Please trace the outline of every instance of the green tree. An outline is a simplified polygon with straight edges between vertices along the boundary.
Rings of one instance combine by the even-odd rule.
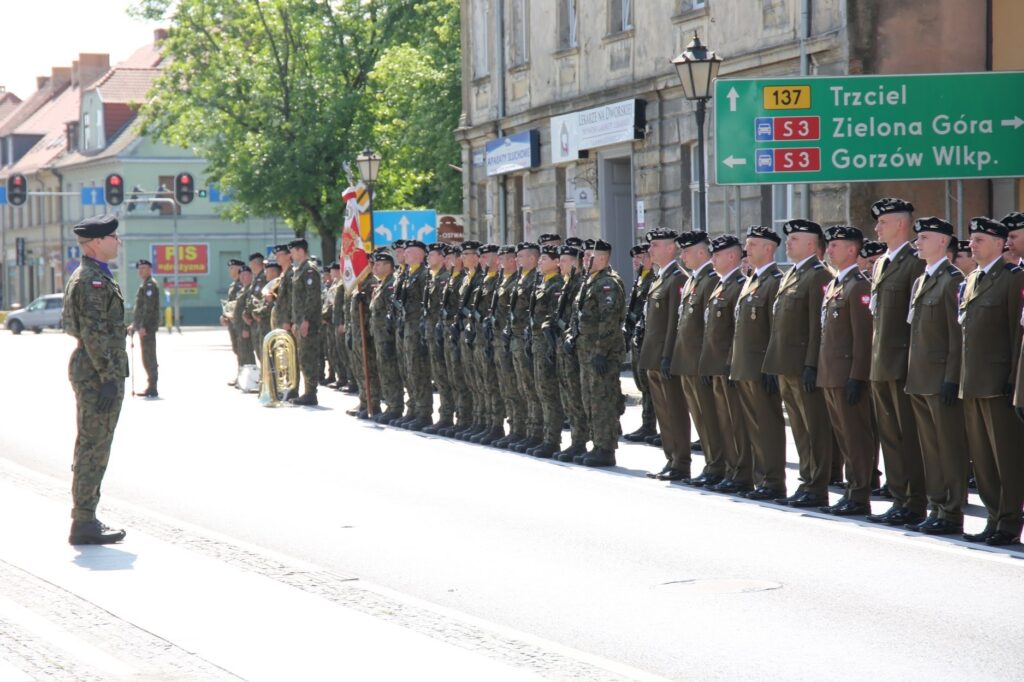
[[[248,0],[140,0],[133,9],[134,14],[169,22],[169,34],[163,45],[166,65],[143,112],[146,131],[170,143],[192,148],[208,162],[208,180],[231,189],[235,202],[225,211],[232,219],[253,215],[281,215],[300,235],[311,231],[320,237],[324,260],[334,259],[343,210],[340,195],[347,182],[344,166],[366,145],[375,145],[375,124],[366,100],[375,67],[392,46],[409,44],[445,23],[439,17],[451,15],[452,0]],[[388,178],[406,170],[392,169],[390,158],[385,163],[376,207],[390,206]],[[395,154],[397,162],[427,163],[431,160]],[[413,177],[429,177],[417,166],[407,168]]]

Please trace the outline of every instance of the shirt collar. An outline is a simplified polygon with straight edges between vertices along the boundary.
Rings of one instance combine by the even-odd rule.
[[[948,258],[944,256],[935,263],[926,267],[926,274],[930,276],[934,275],[936,271],[948,262]]]
[[[986,274],[988,275],[993,268],[996,263],[1002,260],[1002,255],[999,255],[989,263],[985,266],[979,268]]]
[[[910,242],[904,242],[894,250],[890,249],[886,252],[886,257],[891,263],[899,254]]]
[[[86,258],[91,261],[109,278],[113,279],[113,274],[107,263],[97,260],[87,256],[83,256],[83,258]]]
[[[816,254],[812,254],[806,257],[794,265],[794,270],[798,270],[812,258],[816,258]]]
[[[755,276],[759,278],[766,271],[776,263],[770,262],[762,266],[755,271]]]
[[[659,277],[663,275],[671,268],[672,268],[676,261],[671,261],[658,270],[658,275]]]
[[[838,273],[837,272],[836,279],[841,282],[842,282],[845,277],[849,272],[857,267],[856,261],[849,266]]]
[[[699,277],[702,272],[711,265],[711,260],[706,261],[695,270],[693,271],[692,276],[695,278]]]
[[[737,266],[724,275],[720,277],[720,281],[723,282],[727,281],[730,277],[740,269],[739,266]]]

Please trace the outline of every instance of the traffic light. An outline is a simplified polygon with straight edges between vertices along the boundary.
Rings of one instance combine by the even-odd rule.
[[[182,172],[175,177],[175,197],[178,203],[184,205],[192,202],[195,194],[195,185],[193,176],[190,173]]]
[[[27,180],[23,174],[15,173],[8,177],[7,182],[7,197],[9,205],[18,206],[23,205],[27,198]]]
[[[107,176],[105,180],[105,197],[106,203],[112,206],[117,206],[123,203],[124,199],[124,184],[122,176],[113,172]]]

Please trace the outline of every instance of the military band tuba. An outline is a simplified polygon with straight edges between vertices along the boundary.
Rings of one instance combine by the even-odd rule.
[[[297,353],[295,340],[290,333],[282,329],[274,329],[264,337],[262,345],[260,390],[258,400],[263,406],[276,407],[287,399],[288,395],[296,392],[298,385]]]

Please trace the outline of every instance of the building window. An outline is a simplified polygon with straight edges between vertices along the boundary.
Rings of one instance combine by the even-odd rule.
[[[471,12],[472,28],[470,38],[472,42],[473,72],[473,78],[481,78],[489,75],[489,0],[478,0],[472,6]]]
[[[609,33],[616,33],[629,30],[633,28],[633,23],[632,0],[609,0]]]
[[[705,8],[707,4],[707,0],[682,0],[680,10],[682,12],[686,12]]]
[[[784,185],[771,185],[772,197],[772,227],[781,232],[781,225],[794,217],[803,217],[797,215],[801,194],[802,185],[786,184]]]
[[[564,188],[563,215],[563,223],[565,238],[578,236],[578,226],[576,210],[576,187],[575,165],[557,168],[559,178]]]
[[[82,135],[80,148],[87,151],[91,148],[90,141],[91,126],[90,125],[90,112],[84,112],[82,118],[82,129],[81,133]]]
[[[558,19],[559,35],[559,48],[563,50],[578,47],[577,30],[577,0],[559,0],[559,15]]]
[[[526,64],[529,60],[528,49],[528,0],[511,0],[511,15],[509,39],[510,57],[510,66],[514,67]]]

